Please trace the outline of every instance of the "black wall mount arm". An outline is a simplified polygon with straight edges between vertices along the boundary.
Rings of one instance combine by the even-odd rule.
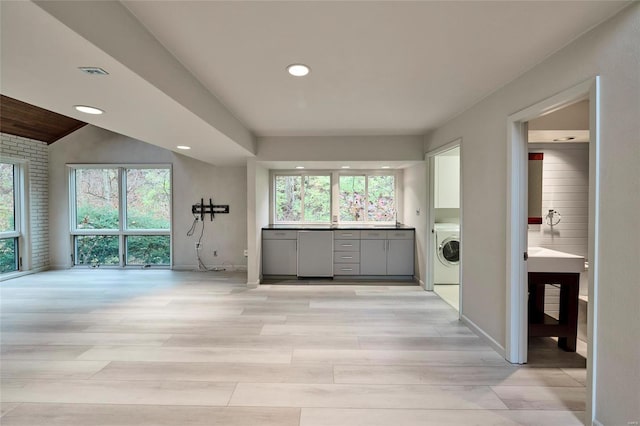
[[[206,206],[204,203],[204,199],[202,197],[200,203],[192,205],[192,214],[199,215],[201,221],[205,221],[204,220],[205,215],[210,215],[210,219],[212,222],[216,214],[229,214],[229,205],[214,205],[210,197],[209,202]]]

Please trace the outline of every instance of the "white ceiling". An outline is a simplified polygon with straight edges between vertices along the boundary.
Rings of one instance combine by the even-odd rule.
[[[170,149],[185,141],[195,147],[188,155],[218,164],[239,163],[256,153],[254,136],[339,135],[420,135],[442,124],[627,5],[629,1],[398,2],[301,1],[297,2],[194,1],[46,2],[2,2],[1,90],[3,94],[73,117],[69,103],[92,103],[108,112],[102,117],[81,120]],[[111,74],[101,80],[89,79],[76,70],[77,66],[104,66]],[[293,78],[285,73],[286,65],[296,62],[307,63],[313,70],[307,78]]]

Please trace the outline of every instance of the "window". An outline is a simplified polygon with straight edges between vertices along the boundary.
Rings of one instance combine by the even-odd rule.
[[[19,212],[20,204],[20,174],[19,165],[7,162],[0,162],[0,273],[13,272],[19,270],[20,264],[19,246],[20,228]]]
[[[171,172],[168,166],[125,166],[121,167],[109,166],[72,166],[70,174],[72,206],[72,227],[73,253],[74,265],[97,266],[165,266],[170,264],[171,230]]]
[[[300,175],[276,175],[274,179],[275,205],[275,223],[295,222],[318,223],[330,223],[331,217],[331,178],[330,174],[316,175],[298,174]]]
[[[341,175],[339,181],[339,216],[341,222],[396,222],[395,175],[363,174],[365,175]]]
[[[348,172],[335,170],[331,171],[310,173],[306,172],[276,172],[272,175],[273,203],[273,223],[291,223],[327,224],[332,222],[353,223],[395,223],[397,215],[396,182],[396,172]]]

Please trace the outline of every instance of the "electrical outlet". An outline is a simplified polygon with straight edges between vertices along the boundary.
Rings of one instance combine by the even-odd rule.
[[[244,249],[243,253],[244,257],[248,257],[248,250],[246,249]]]

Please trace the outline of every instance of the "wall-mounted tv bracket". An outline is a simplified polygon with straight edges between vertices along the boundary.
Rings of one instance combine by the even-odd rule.
[[[201,221],[205,221],[204,220],[205,215],[210,215],[210,220],[213,221],[216,213],[221,214],[229,214],[229,205],[213,205],[211,197],[209,200],[209,202],[206,206],[204,203],[204,199],[201,197],[201,203],[192,205],[192,213],[195,215],[199,215]]]

